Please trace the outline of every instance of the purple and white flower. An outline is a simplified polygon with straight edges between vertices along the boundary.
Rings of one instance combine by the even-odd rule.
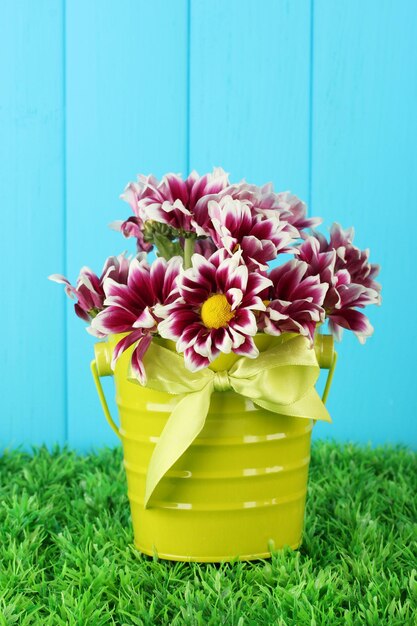
[[[124,221],[119,220],[111,223],[110,226],[113,230],[120,231],[125,238],[136,238],[137,246],[137,252],[150,252],[154,245],[150,242],[145,241],[144,234],[144,224],[140,217],[136,216],[132,216]]]
[[[379,266],[368,263],[369,251],[362,251],[353,245],[353,228],[344,232],[338,224],[332,224],[330,242],[320,233],[314,232],[312,236],[307,237],[300,247],[299,258],[308,263],[308,272],[312,275],[319,274],[321,282],[328,284],[329,288],[324,301],[323,306],[329,319],[329,327],[335,337],[340,341],[343,329],[348,329],[353,331],[362,344],[373,333],[373,328],[366,316],[355,308],[363,308],[371,304],[380,304],[381,300],[380,291],[382,287],[374,280],[378,273]]]
[[[209,259],[197,254],[192,256],[192,267],[182,272],[177,281],[179,296],[173,303],[157,308],[157,314],[165,318],[158,326],[159,333],[164,337],[176,341],[177,352],[184,353],[185,364],[193,372],[208,366],[220,353],[234,353],[248,357],[254,358],[259,354],[252,338],[258,331],[255,312],[264,311],[266,307],[259,295],[264,290],[272,283],[262,272],[249,272],[247,266],[242,262],[240,251],[231,256],[223,249],[213,254]]]
[[[295,249],[290,246],[298,236],[298,231],[287,222],[280,220],[278,213],[272,214],[268,217],[254,210],[250,201],[234,199],[227,194],[218,200],[211,200],[208,204],[208,211],[210,219],[210,225],[208,231],[218,248],[224,247],[231,254],[241,249],[243,259],[250,269],[267,269],[267,262],[276,258],[279,253],[294,253]]]
[[[261,187],[244,183],[239,183],[241,184],[232,186],[233,191],[232,196],[238,199],[250,201],[255,211],[269,218],[277,214],[279,219],[292,225],[297,231],[299,236],[304,229],[314,227],[318,225],[322,222],[321,218],[307,216],[307,205],[296,196],[287,191],[278,193],[274,191],[272,183],[265,184]]]
[[[84,266],[74,287],[63,275],[53,274],[50,279],[65,285],[65,291],[74,301],[75,314],[91,324],[87,331],[100,337],[116,333],[124,334],[113,352],[113,366],[122,352],[130,347],[132,352],[132,370],[137,379],[144,382],[143,357],[154,335],[159,334],[175,341],[178,352],[183,353],[187,367],[193,371],[208,366],[219,354],[232,352],[254,358],[259,354],[252,337],[258,332],[279,335],[286,332],[303,334],[312,341],[316,326],[327,318],[331,332],[340,339],[343,329],[352,330],[362,343],[374,330],[361,310],[370,304],[381,304],[381,286],[376,280],[380,266],[369,262],[369,250],[361,250],[353,244],[354,228],[343,230],[339,224],[332,224],[329,240],[315,229],[322,219],[309,216],[304,202],[289,192],[276,193],[271,183],[261,186],[245,183],[231,184],[223,168],[215,168],[201,177],[195,170],[185,180],[179,174],[169,173],[159,179],[152,175],[139,175],[137,181],[129,183],[121,197],[131,206],[132,216],[111,225],[126,237],[136,239],[138,255],[133,261],[123,255],[107,259],[100,277]],[[292,260],[268,272],[268,264],[282,253],[294,255]],[[154,248],[158,258],[149,266],[145,255]]]
[[[296,196],[288,192],[273,193],[272,198],[269,199],[267,194],[262,198],[259,206],[260,210],[268,212],[272,210],[278,211],[281,218],[287,221],[301,233],[302,230],[318,226],[323,220],[318,217],[307,217],[307,205]]]
[[[110,257],[105,261],[101,275],[97,276],[90,268],[84,266],[81,270],[75,286],[73,286],[67,278],[59,274],[50,275],[49,279],[55,282],[65,285],[65,292],[70,298],[78,300],[74,305],[75,314],[82,319],[89,323],[104,307],[104,303],[105,295],[103,286],[105,279],[110,278],[120,284],[125,284],[127,280],[129,269],[130,260],[122,254],[116,257],[114,256]],[[90,333],[98,337],[104,336],[98,330],[91,327],[88,329]]]
[[[218,249],[216,245],[213,241],[211,237],[203,237],[197,239],[194,243],[194,252],[203,256],[206,258],[210,258],[211,255],[215,253]]]
[[[357,247],[353,245],[354,231],[353,227],[344,231],[339,224],[334,223],[330,230],[330,237],[329,248],[336,249],[336,256],[335,271],[342,270],[347,270],[351,278],[351,282],[373,290],[375,293],[375,304],[381,304],[381,285],[375,281],[380,269],[379,265],[369,263],[369,249],[361,250]]]
[[[309,276],[307,263],[294,259],[279,267],[273,269],[268,275],[273,284],[269,293],[269,302],[265,313],[260,316],[265,332],[272,335],[279,335],[285,332],[298,333],[309,338],[312,343],[317,324],[324,321],[325,312],[323,307],[323,303],[329,286],[320,282],[319,276]]]
[[[361,343],[365,343],[366,339],[373,334],[373,328],[368,319],[362,312],[356,310],[357,307],[362,308],[370,304],[375,304],[375,298],[370,289],[358,284],[351,283],[349,284],[343,283],[337,285],[336,288],[339,298],[339,300],[332,310],[326,313],[329,320],[329,328],[336,339],[340,340],[342,335],[343,329],[352,330],[358,338]]]
[[[369,263],[369,249],[361,250],[357,247],[353,245],[354,228],[343,230],[339,224],[333,223],[330,229],[330,239],[328,242],[325,236],[321,233],[314,231],[311,237],[306,238],[307,246],[302,244],[300,251],[307,250],[313,245],[312,242],[315,238],[319,244],[315,248],[314,256],[318,253],[323,253],[335,251],[335,264],[334,268],[335,272],[342,270],[348,271],[352,282],[374,290],[376,293],[376,304],[380,304],[381,300],[381,285],[375,281],[380,269],[379,265]],[[310,255],[309,250],[306,254]]]
[[[202,226],[207,220],[207,202],[229,186],[228,175],[220,168],[214,168],[213,172],[202,176],[194,171],[184,181],[180,174],[166,174],[160,182],[153,176],[139,176],[137,182],[129,183],[121,197],[130,204],[135,215],[143,221],[152,220],[164,223],[181,232],[194,232]],[[204,234],[201,230],[198,234]]]
[[[174,257],[168,261],[160,257],[149,266],[145,259],[140,260],[136,259],[131,262],[126,284],[122,284],[108,277],[104,282],[105,302],[105,309],[96,316],[92,323],[93,328],[103,335],[122,333],[129,333],[116,344],[113,354],[112,363],[113,369],[117,360],[124,351],[132,345],[136,344],[131,357],[132,374],[143,384],[147,381],[143,365],[143,357],[150,344],[152,337],[157,331],[157,326],[160,319],[155,312],[155,305],[160,304],[169,304],[177,295],[175,286],[182,262],[181,257]]]

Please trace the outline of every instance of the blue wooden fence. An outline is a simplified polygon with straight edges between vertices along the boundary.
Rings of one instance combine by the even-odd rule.
[[[414,238],[417,228],[417,4],[412,0],[262,0],[151,0],[3,0],[0,45],[0,198],[2,266],[1,343],[1,401],[0,440],[2,447],[22,444],[66,442],[80,450],[116,442],[103,419],[88,369],[94,345],[59,288],[45,279],[56,271],[75,279],[82,264],[99,271],[105,257],[129,246],[105,225],[126,215],[127,207],[117,198],[126,183],[139,172],[204,171],[221,164],[235,181],[243,177],[257,183],[273,181],[277,189],[289,189],[308,201],[313,213],[356,228],[358,245],[371,248],[371,260],[381,262],[384,304],[370,313],[376,332],[364,347],[348,335],[339,347],[340,363],[329,403],[334,425],[317,425],[316,436],[377,443],[388,441],[417,445],[417,395],[415,389],[417,299]]]

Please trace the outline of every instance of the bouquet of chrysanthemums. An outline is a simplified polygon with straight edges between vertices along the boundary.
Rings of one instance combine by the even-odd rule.
[[[131,374],[143,384],[147,383],[143,358],[153,338],[158,336],[175,341],[177,353],[183,354],[186,367],[193,371],[206,367],[221,353],[233,353],[251,358],[259,356],[253,337],[258,333],[273,335],[296,332],[313,342],[316,329],[327,320],[330,331],[339,339],[343,329],[352,330],[362,343],[374,331],[366,316],[359,310],[370,304],[380,304],[380,286],[375,280],[380,267],[368,261],[369,251],[358,249],[353,243],[353,229],[344,230],[336,223],[331,227],[329,240],[315,229],[322,219],[308,216],[305,203],[288,192],[275,192],[272,185],[257,186],[244,181],[232,185],[223,169],[216,168],[202,177],[193,171],[184,181],[178,174],[167,174],[160,181],[151,175],[138,177],[137,182],[129,183],[121,197],[130,205],[133,215],[112,225],[126,237],[136,239],[137,255],[128,257],[126,253],[107,259],[100,276],[84,266],[74,287],[64,276],[52,275],[51,279],[65,284],[66,294],[76,299],[75,310],[77,315],[89,323],[89,332],[98,337],[123,333],[114,349],[112,367],[126,349],[132,346]]]

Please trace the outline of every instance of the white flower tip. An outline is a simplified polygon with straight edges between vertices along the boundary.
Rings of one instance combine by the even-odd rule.
[[[135,260],[139,262],[139,264],[142,264],[147,263],[147,253],[142,251],[141,251],[137,253],[133,260],[133,261]],[[162,258],[164,257],[159,257]],[[158,258],[157,260],[159,260]]]
[[[95,328],[91,325],[85,328],[85,329],[87,333],[94,337],[99,339],[103,339],[106,335]],[[91,323],[94,321],[93,319]]]
[[[257,358],[259,355],[259,351],[257,347],[255,345],[254,347],[249,353],[245,355],[247,358],[251,358],[252,359]]]
[[[47,277],[47,279],[52,281],[54,282],[61,283],[63,278],[61,275],[57,274],[52,274]]]

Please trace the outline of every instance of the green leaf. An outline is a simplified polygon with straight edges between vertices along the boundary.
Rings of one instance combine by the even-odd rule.
[[[179,242],[173,241],[162,235],[158,233],[154,233],[153,240],[154,244],[157,249],[157,255],[163,257],[168,260],[174,256],[180,255],[182,254],[182,250]]]

